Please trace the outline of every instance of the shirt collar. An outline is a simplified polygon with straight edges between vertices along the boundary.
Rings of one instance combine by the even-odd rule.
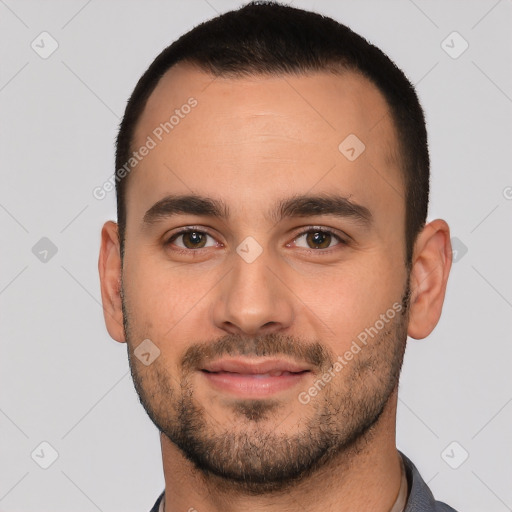
[[[419,510],[435,510],[436,502],[429,488],[410,459],[407,458],[403,453],[399,451],[401,457],[402,476],[400,488],[397,499],[390,512],[411,512]],[[165,490],[160,496],[151,512],[164,512],[165,496]],[[158,504],[158,509],[155,508]]]

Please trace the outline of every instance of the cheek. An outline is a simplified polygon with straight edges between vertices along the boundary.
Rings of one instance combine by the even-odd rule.
[[[206,292],[214,287],[216,280],[212,273],[204,272],[199,277],[197,272],[186,271],[185,266],[175,262],[163,262],[147,254],[139,257],[138,262],[131,254],[131,260],[127,260],[124,272],[125,294],[132,330],[163,345],[162,351],[179,350],[179,340],[186,339],[189,332],[196,336],[203,337],[207,334],[201,331],[205,326],[207,299]]]
[[[357,261],[348,262],[337,268],[333,267],[326,269],[325,273],[301,280],[299,296],[309,298],[304,302],[329,329],[326,333],[332,340],[332,348],[338,354],[343,352],[359,334],[376,323],[389,310],[400,306],[405,284],[406,273],[402,266],[395,264],[388,258],[377,252],[373,254],[368,253]]]
[[[126,255],[123,273],[126,296],[129,297],[131,308],[141,312],[150,311],[152,315],[160,317],[161,312],[168,311],[170,306],[174,306],[183,295],[183,284],[174,277],[179,271],[175,270],[178,264],[162,260],[158,252],[154,250],[132,250]]]

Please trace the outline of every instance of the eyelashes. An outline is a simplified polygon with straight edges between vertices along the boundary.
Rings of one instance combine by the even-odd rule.
[[[286,247],[297,247],[305,251],[313,253],[331,253],[336,248],[348,245],[348,236],[344,237],[332,229],[319,226],[310,226],[296,234],[291,242],[286,244]],[[224,245],[216,241],[215,237],[202,228],[194,226],[190,226],[172,234],[163,245],[172,249],[170,250],[183,254],[196,253],[202,249],[208,249],[212,247],[221,247]],[[303,238],[305,245],[296,243]],[[215,243],[208,243],[209,237]],[[181,240],[181,244],[177,245],[175,242]],[[314,247],[309,247],[310,243]]]
[[[189,234],[193,234],[196,236],[192,237],[201,244],[207,237],[214,238],[214,237],[205,231],[197,228],[190,227],[182,230],[172,235],[165,245],[172,245],[173,242],[180,237],[183,237]],[[179,249],[184,249],[184,252],[191,250],[195,251],[202,248],[207,247],[202,245],[195,247],[182,247]]]
[[[336,239],[337,243],[333,246],[335,247],[341,244],[346,244],[346,241],[339,236],[334,231],[327,228],[309,228],[304,231],[300,232],[294,239],[294,243],[301,238],[306,237],[306,245],[310,241],[312,241],[314,245],[321,245],[325,244],[325,239],[318,241],[314,239],[317,235],[321,235],[323,237],[327,236],[326,240],[329,242]],[[326,249],[331,249],[330,243],[328,247],[321,247],[317,248],[307,247],[303,247],[308,250],[318,251],[322,251]],[[314,235],[310,238],[309,235]]]

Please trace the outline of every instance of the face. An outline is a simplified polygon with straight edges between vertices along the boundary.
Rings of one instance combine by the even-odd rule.
[[[396,388],[406,340],[408,276],[405,265],[405,208],[401,172],[395,157],[396,137],[384,98],[372,84],[354,73],[339,75],[317,73],[301,77],[216,78],[181,63],[166,74],[154,91],[137,126],[133,148],[154,144],[130,174],[126,197],[127,219],[122,279],[123,319],[132,376],[144,407],[158,428],[205,474],[214,474],[254,490],[281,487],[344,453],[375,424]],[[133,351],[148,338],[150,350],[144,364]]]

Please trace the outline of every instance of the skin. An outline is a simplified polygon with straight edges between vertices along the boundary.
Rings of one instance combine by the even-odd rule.
[[[400,487],[400,466],[395,440],[397,381],[407,334],[416,340],[428,336],[439,320],[451,264],[450,233],[445,221],[438,219],[427,224],[416,239],[410,277],[405,266],[405,207],[402,177],[397,158],[395,131],[384,98],[372,84],[355,73],[270,77],[216,78],[189,65],[179,64],[166,73],[149,99],[136,130],[133,147],[139,147],[159,124],[192,95],[199,103],[132,171],[126,195],[127,217],[124,261],[121,265],[117,226],[112,220],[103,225],[99,265],[105,320],[111,338],[127,345],[133,377],[143,405],[161,430],[162,455],[166,485],[166,512],[194,509],[199,511],[276,510],[341,511],[356,510],[389,511]],[[338,443],[316,466],[286,483],[246,484],[199,469],[170,438],[187,416],[179,406],[185,402],[190,416],[200,420],[203,441],[215,435],[256,442],[258,456],[265,461],[266,451],[282,456],[277,439],[297,440],[302,433],[312,440],[324,428]],[[300,354],[297,347],[319,345],[325,356],[299,384],[267,399],[245,401],[213,388],[196,367],[185,371],[182,358],[193,347],[202,346],[210,356],[220,355],[220,339],[231,349],[275,348],[288,356]],[[371,211],[371,224],[325,214],[286,218],[278,222],[268,216],[276,203],[295,194],[321,195],[337,193]],[[307,390],[337,356],[346,353],[354,339],[403,297],[409,279],[411,295],[409,310],[395,318],[306,406],[297,399],[299,392]],[[231,214],[227,220],[181,213],[145,226],[144,214],[156,203],[169,194],[201,195],[224,201]],[[178,244],[186,251],[183,237],[166,244],[172,234],[189,225],[210,235],[205,248],[178,253]],[[328,249],[312,248],[303,232],[312,227],[333,230],[348,242],[327,241]],[[364,142],[366,150],[352,163],[337,148],[351,132]],[[158,359],[145,367],[132,352],[147,337],[161,350]],[[249,235],[262,247],[262,252],[251,264],[242,259],[235,249]],[[249,450],[243,443],[223,461],[220,453],[216,463],[229,465],[233,453],[250,467]],[[347,439],[363,423],[366,431]],[[365,419],[362,404],[372,409]]]

